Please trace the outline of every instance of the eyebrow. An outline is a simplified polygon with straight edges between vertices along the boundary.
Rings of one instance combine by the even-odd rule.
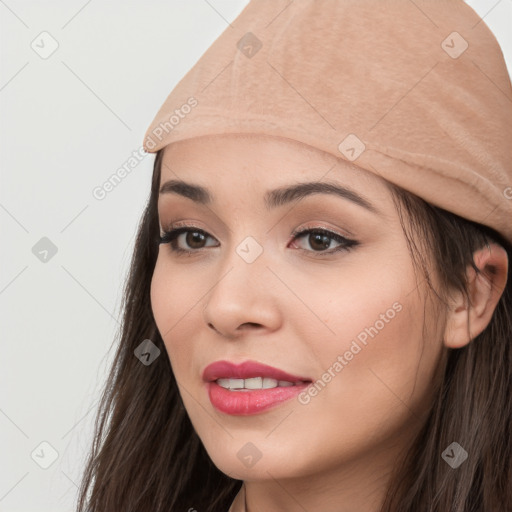
[[[267,192],[264,199],[267,210],[273,209],[314,194],[327,194],[334,195],[353,202],[358,205],[374,213],[379,214],[379,210],[366,199],[354,191],[346,187],[330,182],[305,182],[297,184],[278,188]],[[159,190],[160,195],[170,193],[177,194],[190,199],[199,204],[207,205],[212,204],[214,200],[212,195],[207,188],[196,184],[192,184],[181,180],[172,179],[164,183]]]

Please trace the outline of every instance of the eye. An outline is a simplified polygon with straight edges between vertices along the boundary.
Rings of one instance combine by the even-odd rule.
[[[347,238],[337,233],[325,229],[317,228],[313,228],[300,231],[293,231],[294,241],[308,237],[306,239],[312,250],[300,248],[298,249],[308,252],[315,252],[320,254],[318,255],[330,254],[349,249],[359,243],[355,240]],[[159,243],[164,244],[169,243],[172,251],[178,254],[187,255],[191,256],[194,253],[198,252],[206,247],[205,242],[208,238],[215,240],[208,233],[201,229],[193,226],[183,226],[178,228],[166,231],[160,236]],[[183,248],[178,245],[180,239],[190,248]],[[340,244],[333,249],[325,250],[330,248],[332,241]]]
[[[168,231],[164,231],[163,235],[160,235],[159,244],[169,243],[172,251],[178,253],[187,254],[191,255],[192,253],[204,248],[204,240],[211,237],[204,230],[190,226],[184,226]],[[192,250],[182,248],[178,246],[179,238],[181,238]]]
[[[359,243],[355,240],[349,239],[337,233],[325,229],[317,228],[313,228],[300,231],[293,231],[294,240],[304,238],[313,250],[301,249],[310,252],[315,252],[323,254],[330,254],[349,249]],[[340,244],[333,249],[325,250],[330,248],[332,240]]]

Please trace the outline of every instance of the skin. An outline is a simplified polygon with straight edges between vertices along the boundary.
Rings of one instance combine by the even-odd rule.
[[[158,206],[161,229],[179,221],[207,231],[208,237],[202,241],[182,233],[176,242],[182,248],[196,251],[192,256],[173,254],[170,244],[161,244],[151,286],[151,302],[156,323],[164,341],[186,410],[211,459],[223,473],[245,481],[247,511],[347,511],[376,512],[383,501],[392,467],[424,421],[432,400],[433,381],[448,346],[459,347],[469,342],[465,321],[470,313],[461,294],[452,293],[448,312],[427,298],[426,283],[417,278],[389,189],[381,178],[350,163],[288,139],[258,135],[225,135],[203,137],[174,143],[164,150],[161,184],[173,178],[208,187],[215,201],[205,206],[173,193],[160,195]],[[364,329],[374,325],[397,302],[402,307],[350,361],[306,405],[293,398],[277,407],[251,416],[231,416],[216,410],[210,402],[201,374],[207,365],[223,358],[237,363],[250,359],[279,368],[290,373],[319,379]],[[494,265],[495,272],[487,279],[471,276],[471,297],[475,300],[476,312],[471,318],[473,337],[486,327],[506,281],[507,254],[494,245],[478,254],[478,266]],[[268,211],[263,204],[265,191],[305,181],[329,181],[353,189],[379,210],[378,215],[347,199],[327,194],[315,194]],[[311,236],[292,237],[293,229],[321,228],[339,233],[360,243],[350,249],[326,255],[341,244],[329,238],[323,251]],[[250,235],[264,250],[250,265],[235,250]],[[251,468],[243,464],[236,453],[249,442],[256,446],[262,457]]]

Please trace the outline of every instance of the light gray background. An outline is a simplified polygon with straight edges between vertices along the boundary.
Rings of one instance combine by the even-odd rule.
[[[132,251],[136,227],[148,196],[154,155],[147,155],[103,201],[93,198],[92,190],[106,181],[140,146],[146,129],[171,89],[246,5],[247,0],[70,1],[0,0],[1,54],[0,84],[1,174],[0,211],[1,234],[0,299],[2,330],[0,417],[1,442],[0,512],[72,511],[86,452],[89,447],[97,402],[112,355],[111,344],[119,322],[121,289]],[[494,31],[512,71],[512,0],[476,0],[468,2]],[[43,30],[49,32],[59,46],[54,54],[43,60],[30,46]],[[42,237],[50,238],[58,252],[44,264],[31,251]],[[49,443],[59,456],[47,470],[36,464],[50,461],[51,451],[42,441]]]

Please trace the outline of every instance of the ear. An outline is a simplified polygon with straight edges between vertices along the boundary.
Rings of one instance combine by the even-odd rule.
[[[467,285],[470,302],[468,306],[466,297],[463,293],[458,291],[452,296],[448,313],[444,336],[444,344],[449,348],[460,348],[466,345],[486,328],[491,319],[497,304],[505,288],[508,271],[508,258],[507,253],[499,244],[491,243],[490,245],[476,251],[473,256],[474,262],[479,270],[478,274],[470,264],[466,270]]]

